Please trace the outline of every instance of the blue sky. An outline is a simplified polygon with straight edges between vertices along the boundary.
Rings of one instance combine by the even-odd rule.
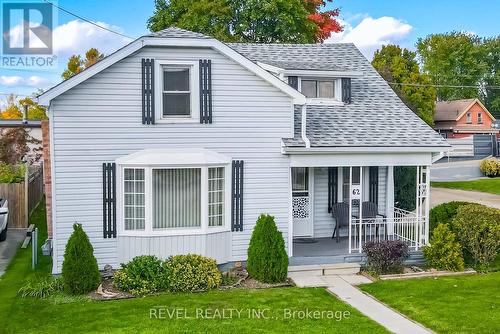
[[[425,0],[415,1],[403,1],[389,0],[385,1],[365,0],[336,0],[327,7],[340,7],[341,11],[340,19],[345,28],[343,33],[333,35],[327,42],[335,42],[342,41],[353,42],[360,48],[367,58],[371,59],[374,50],[387,43],[396,43],[409,48],[413,48],[418,38],[432,33],[447,32],[453,30],[473,32],[481,36],[494,36],[500,34],[498,15],[500,11],[500,1]],[[100,29],[65,13],[59,11],[57,26],[54,32],[54,42],[59,61],[58,67],[49,71],[32,71],[0,68],[0,93],[32,94],[38,88],[46,89],[59,82],[68,57],[72,54],[83,53],[89,48],[95,46],[107,55],[130,41],[129,40]],[[119,1],[115,0],[58,0],[58,5],[81,16],[129,36],[137,37],[147,33],[146,23],[154,8],[154,0]],[[4,100],[4,96],[0,95],[0,101]]]

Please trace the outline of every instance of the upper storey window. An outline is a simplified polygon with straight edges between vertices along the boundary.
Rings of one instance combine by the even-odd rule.
[[[190,102],[191,102],[190,79],[190,67],[186,66],[163,66],[163,117],[191,117],[191,107]]]
[[[321,79],[322,80],[302,79],[302,93],[308,98],[327,98],[331,99],[335,98],[335,80],[329,79],[331,80],[327,80]]]

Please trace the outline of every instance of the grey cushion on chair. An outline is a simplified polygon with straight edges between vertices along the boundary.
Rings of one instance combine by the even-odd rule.
[[[336,203],[332,205],[332,216],[336,219],[336,223],[335,228],[333,232],[332,237],[333,238],[335,237],[335,233],[337,233],[337,243],[339,240],[339,228],[343,226],[348,226],[349,224],[349,205],[346,203],[342,202],[340,203]]]

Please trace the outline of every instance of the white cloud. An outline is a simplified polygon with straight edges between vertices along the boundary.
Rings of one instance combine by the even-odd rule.
[[[340,20],[345,29],[340,33],[335,34],[326,41],[326,43],[344,42],[350,42],[355,44],[368,59],[372,59],[374,51],[383,45],[393,43],[397,43],[404,40],[410,33],[413,27],[411,25],[393,17],[386,16],[378,18],[373,18],[366,15],[358,25],[354,26],[347,21]]]
[[[87,22],[77,20],[73,20],[59,26],[54,29],[53,39],[54,51],[60,59],[64,59],[74,54],[83,54],[89,49],[93,47],[99,49],[102,53],[107,54],[111,53],[131,41],[131,40],[100,28]],[[95,22],[96,24],[116,31],[121,32],[121,28],[102,22]]]
[[[12,76],[8,76],[2,75],[0,78],[0,85],[7,86],[7,87],[22,86],[39,87],[47,85],[51,82],[46,78],[34,75],[26,78],[16,75]]]
[[[22,85],[23,81],[23,78],[20,76],[7,76],[4,75],[0,76],[0,84],[6,86],[15,86]]]

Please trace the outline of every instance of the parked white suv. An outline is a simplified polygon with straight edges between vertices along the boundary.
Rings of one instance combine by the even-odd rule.
[[[2,241],[6,240],[7,235],[8,221],[8,201],[5,199],[0,198],[0,241]]]

